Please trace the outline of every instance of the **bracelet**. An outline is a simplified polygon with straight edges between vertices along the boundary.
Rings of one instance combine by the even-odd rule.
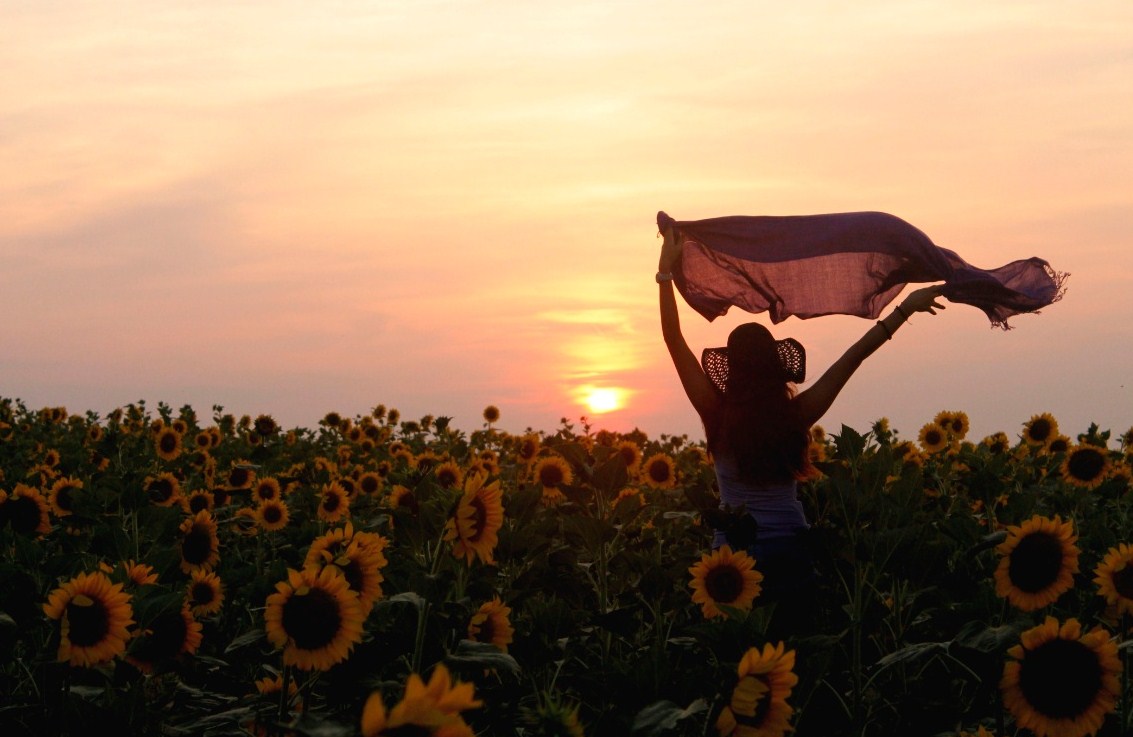
[[[905,322],[908,322],[910,316],[905,312],[900,304],[897,304],[894,309],[901,315]]]
[[[668,281],[672,281],[674,277],[671,272],[662,272],[658,271],[655,278],[658,284]]]
[[[878,320],[876,324],[883,329],[887,336],[887,340],[892,340],[893,335],[891,331],[886,324],[882,320]]]

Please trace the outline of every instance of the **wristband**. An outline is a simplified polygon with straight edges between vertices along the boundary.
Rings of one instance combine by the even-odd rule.
[[[893,335],[891,331],[888,327],[882,320],[878,320],[877,325],[881,327],[886,334],[888,340],[892,340]]]
[[[656,282],[659,284],[668,281],[672,281],[674,277],[671,272],[662,272],[658,271],[655,277]]]
[[[896,312],[900,314],[905,322],[908,322],[910,316],[903,310],[902,306],[898,304],[894,308]]]

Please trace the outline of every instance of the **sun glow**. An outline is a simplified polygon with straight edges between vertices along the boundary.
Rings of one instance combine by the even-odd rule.
[[[605,413],[619,409],[624,405],[624,391],[617,388],[607,388],[591,387],[584,390],[583,397],[584,402],[592,413],[597,414]]]

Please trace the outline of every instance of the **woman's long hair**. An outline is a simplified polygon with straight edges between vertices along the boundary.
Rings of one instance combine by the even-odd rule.
[[[760,325],[752,323],[736,328],[728,340],[728,379],[719,411],[704,419],[709,450],[715,454],[734,458],[743,479],[756,483],[783,483],[807,477],[813,470],[809,460],[810,432],[800,418],[793,400],[794,386],[786,380],[770,333]]]

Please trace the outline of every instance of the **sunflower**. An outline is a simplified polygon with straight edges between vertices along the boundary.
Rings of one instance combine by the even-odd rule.
[[[464,493],[445,526],[444,539],[452,544],[453,557],[464,557],[469,566],[476,557],[486,564],[494,564],[493,551],[498,541],[497,533],[502,526],[504,513],[498,480],[486,485],[487,476],[476,474],[466,479]]]
[[[180,609],[168,609],[161,612],[154,617],[131,644],[126,660],[146,674],[152,674],[156,668],[170,663],[182,655],[190,655],[196,652],[202,640],[202,626],[195,619],[187,606],[183,605]]]
[[[211,432],[207,430],[203,430],[198,432],[194,435],[193,444],[198,451],[206,451],[214,447],[213,440],[213,436]]]
[[[981,445],[994,455],[1000,455],[1006,452],[1010,447],[1010,440],[1005,432],[1000,431],[986,437],[981,441]]]
[[[968,416],[963,411],[942,411],[937,414],[934,419],[934,423],[943,429],[950,435],[953,440],[961,440],[966,436],[970,425]]]
[[[503,652],[507,652],[507,646],[513,641],[514,629],[511,624],[509,616],[512,610],[507,606],[496,596],[492,600],[481,605],[470,621],[467,630],[468,639],[480,642],[492,644]]]
[[[281,498],[262,502],[256,506],[254,518],[257,524],[265,531],[279,531],[286,527],[290,518],[288,506]]]
[[[334,523],[349,515],[349,495],[339,482],[333,482],[324,485],[319,497],[319,502],[317,515],[319,519],[329,523]]]
[[[1051,438],[1047,446],[1046,450],[1052,454],[1059,453],[1065,453],[1069,451],[1071,446],[1070,440],[1066,435],[1058,434]]]
[[[363,613],[358,597],[350,588],[344,576],[334,567],[315,568],[307,567],[301,571],[289,570],[288,579],[276,584],[276,592],[267,597],[265,613],[266,633],[269,641],[277,648],[283,649],[283,663],[304,670],[327,670],[346,659],[362,635]]]
[[[59,451],[55,449],[49,449],[43,454],[42,464],[50,468],[55,468],[59,464],[61,459]]]
[[[1115,606],[1120,614],[1133,614],[1133,546],[1121,542],[1117,547],[1110,548],[1102,561],[1094,570],[1095,576],[1094,581],[1098,586],[1098,595],[1104,597],[1108,605]]]
[[[3,514],[0,519],[6,519],[14,532],[42,537],[51,531],[48,502],[37,488],[18,482],[6,499],[0,498]]]
[[[1052,603],[1073,586],[1073,574],[1077,573],[1079,550],[1075,543],[1077,539],[1070,521],[1063,522],[1057,514],[1052,518],[1036,515],[1018,526],[1008,525],[1006,539],[995,548],[1002,555],[994,575],[997,595],[1008,599],[1011,604],[1024,611],[1032,611]]]
[[[75,509],[75,498],[79,491],[83,489],[83,482],[75,478],[64,477],[51,484],[51,489],[48,493],[48,502],[56,517],[68,517]]]
[[[936,453],[941,451],[949,446],[949,442],[947,434],[937,423],[933,422],[924,425],[921,429],[918,436],[919,442],[924,451],[928,453]]]
[[[1011,659],[1005,665],[1000,684],[1004,704],[1019,725],[1042,737],[1080,737],[1095,733],[1101,728],[1106,714],[1114,711],[1120,690],[1119,675],[1122,669],[1115,643],[1104,629],[1095,628],[1084,634],[1078,620],[1072,618],[1061,624],[1053,617],[1047,616],[1044,623],[1022,633],[1018,644],[1007,650]]]
[[[119,567],[124,584],[135,586],[143,586],[158,583],[158,575],[150,565],[136,562],[132,559],[120,562]],[[104,563],[100,565],[100,569],[107,574],[115,573],[116,568]]]
[[[379,735],[412,734],[424,737],[473,737],[474,733],[464,721],[460,712],[480,707],[483,703],[475,698],[473,684],[453,681],[444,664],[437,664],[427,684],[416,674],[410,674],[401,701],[388,711],[379,691],[373,692],[365,703],[361,719],[361,734],[365,737],[375,737]]]
[[[219,541],[217,537],[217,526],[211,514],[207,511],[202,511],[181,523],[180,530],[182,536],[180,545],[181,559],[180,568],[185,574],[200,570],[211,571],[219,561]]]
[[[280,498],[282,492],[280,484],[277,479],[271,477],[267,477],[259,480],[253,484],[251,494],[252,500],[256,503],[271,500],[276,500]]]
[[[1102,483],[1110,468],[1110,461],[1106,449],[1087,444],[1080,444],[1069,450],[1061,468],[1063,479],[1070,484],[1087,489],[1093,489]]]
[[[357,481],[357,485],[360,492],[368,496],[376,496],[381,492],[383,485],[383,478],[377,471],[368,471],[360,475]]]
[[[541,484],[544,489],[558,489],[563,486],[569,486],[573,480],[573,476],[569,463],[560,456],[546,456],[535,463],[533,477]]]
[[[669,455],[664,453],[658,453],[651,456],[643,462],[641,469],[642,478],[648,486],[657,489],[667,489],[675,486],[676,480],[675,463]]]
[[[227,480],[227,487],[232,490],[249,489],[253,485],[256,476],[254,466],[246,461],[238,461],[233,464],[228,473]]]
[[[143,483],[144,489],[148,499],[154,504],[165,507],[170,507],[178,503],[181,495],[181,486],[180,481],[173,473],[163,472],[155,476],[147,476]]]
[[[498,421],[500,417],[500,412],[499,408],[493,405],[488,405],[483,411],[482,415],[484,420],[490,425]]]
[[[1023,439],[1028,445],[1036,447],[1045,447],[1051,439],[1058,435],[1058,425],[1053,416],[1048,413],[1043,413],[1038,415],[1034,415],[1028,422],[1024,423]]]
[[[43,609],[48,618],[62,621],[57,659],[75,666],[89,667],[104,663],[124,653],[133,614],[129,595],[123,591],[122,583],[113,583],[103,572],[81,573],[53,591]]]
[[[181,497],[180,504],[184,512],[190,515],[194,515],[201,511],[207,511],[211,512],[215,506],[215,500],[213,495],[208,491],[201,489],[193,490],[188,496]]]
[[[751,608],[753,602],[760,592],[763,575],[754,569],[755,561],[743,551],[732,553],[730,546],[725,545],[712,552],[704,554],[699,562],[688,569],[693,578],[689,585],[693,590],[692,601],[701,605],[704,618],[724,616],[718,605],[724,605],[746,611]]]
[[[254,536],[258,535],[260,529],[257,524],[256,517],[256,512],[253,508],[247,507],[242,507],[233,514],[231,529],[238,534],[245,536]]]
[[[186,592],[186,603],[193,615],[201,617],[208,616],[219,613],[222,607],[224,599],[224,588],[221,580],[215,572],[198,570],[192,573]]]
[[[794,710],[787,702],[798,679],[793,670],[795,663],[795,650],[786,650],[783,641],[774,646],[767,642],[761,649],[754,647],[747,650],[737,666],[738,681],[733,690],[731,698],[718,717],[716,726],[718,735],[740,737],[780,737],[790,731],[790,719]]]
[[[540,450],[541,444],[538,434],[529,433],[518,440],[517,446],[515,451],[516,459],[526,465],[531,464]]]
[[[455,462],[448,461],[436,466],[433,472],[437,481],[442,488],[447,489],[458,487],[463,483],[463,472]]]
[[[154,436],[155,453],[162,459],[168,461],[172,461],[179,457],[182,451],[182,438],[181,434],[171,427],[162,426]]]
[[[381,584],[385,580],[381,572],[388,562],[382,551],[388,541],[376,534],[363,532],[353,533],[353,527],[348,523],[346,528],[332,531],[313,542],[304,562],[304,567],[335,567],[345,579],[351,591],[357,595],[362,609],[362,618],[368,616],[373,604],[382,594]]]
[[[391,490],[389,496],[388,503],[390,507],[395,509],[402,508],[409,510],[411,514],[415,516],[419,510],[419,503],[413,491],[402,485],[394,485]]]
[[[560,700],[549,694],[545,697],[540,699],[535,707],[525,709],[524,720],[531,728],[533,734],[548,735],[557,735],[561,737],[584,737],[584,731],[578,716],[579,707],[577,703]]]

